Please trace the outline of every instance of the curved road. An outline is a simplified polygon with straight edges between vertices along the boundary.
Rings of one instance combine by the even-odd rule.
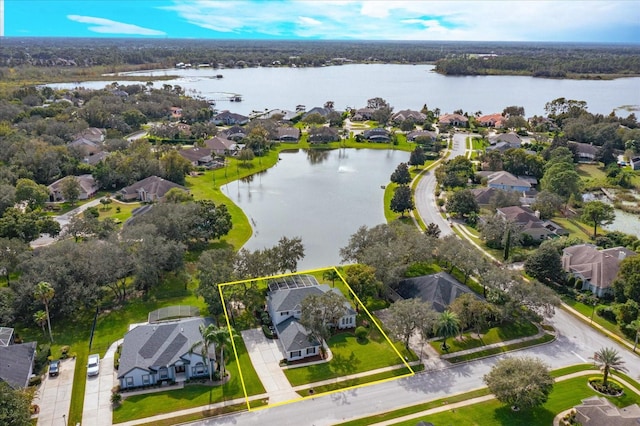
[[[436,181],[434,169],[424,174],[418,183],[414,192],[414,197],[415,205],[419,215],[425,224],[433,223],[437,224],[441,231],[440,236],[443,237],[454,233],[447,222],[441,215],[435,201],[435,195]],[[450,152],[449,158],[455,158],[456,156],[465,155],[466,147],[466,138],[470,135],[466,133],[455,133],[453,137],[453,146]]]
[[[482,377],[488,373],[497,360],[513,355],[501,355],[433,371],[426,371],[411,377],[345,391],[251,412],[244,412],[192,423],[199,426],[218,425],[261,425],[268,424],[289,425],[310,424],[315,426],[330,425],[443,397],[484,387]],[[517,351],[517,355],[528,355],[538,357],[555,369],[579,363],[589,363],[594,351],[604,347],[615,347],[626,362],[629,375],[636,379],[640,378],[640,359],[626,348],[582,323],[579,319],[559,308],[549,321],[556,329],[558,338],[554,342]],[[441,228],[441,236],[452,234],[451,228],[439,213],[433,195],[436,183],[434,173],[430,172],[419,183],[416,189],[416,208],[425,223],[434,222]],[[455,134],[450,158],[465,154],[467,134]]]
[[[263,425],[267,424],[292,425],[308,424],[317,426],[334,424],[357,418],[416,404],[483,387],[482,377],[487,374],[497,360],[511,355],[503,355],[475,361],[445,369],[421,373],[411,377],[364,387],[251,412],[244,412],[192,423],[199,426],[220,425]],[[616,348],[624,359],[630,376],[637,379],[640,375],[640,361],[638,357],[608,338],[581,323],[581,321],[568,313],[558,310],[556,314],[550,321],[558,331],[557,341],[548,344],[516,351],[517,355],[527,355],[539,357],[554,369],[580,363],[588,362],[594,351],[604,346]]]

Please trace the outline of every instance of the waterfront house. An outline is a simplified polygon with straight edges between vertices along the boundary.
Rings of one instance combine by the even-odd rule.
[[[387,142],[390,140],[391,136],[389,131],[383,128],[376,128],[372,129],[364,130],[363,135],[364,139],[374,142]]]
[[[267,309],[277,333],[279,343],[288,361],[294,361],[320,354],[320,348],[323,343],[312,338],[307,330],[299,323],[302,303],[305,298],[312,295],[321,295],[331,291],[344,297],[340,291],[327,285],[320,285],[312,275],[296,275],[270,281],[269,286],[270,290],[267,297]],[[346,313],[339,319],[337,324],[329,324],[339,329],[354,328],[356,324],[356,312],[345,297],[344,301]]]
[[[127,389],[155,385],[163,383],[183,382],[193,378],[209,378],[209,368],[214,367],[215,355],[215,347],[212,343],[207,351],[207,360],[203,357],[201,348],[196,345],[202,341],[200,326],[206,327],[212,321],[202,318],[188,318],[179,320],[165,321],[145,324],[137,326],[124,335],[118,369],[118,378],[121,389]]]
[[[403,122],[407,120],[411,120],[414,122],[419,124],[424,123],[427,117],[423,112],[417,111],[406,109],[408,110],[402,110],[397,112],[392,115],[391,119],[394,123],[398,124]]]
[[[494,113],[496,114],[484,115],[477,118],[476,117],[476,121],[480,126],[487,127],[502,128],[506,119],[503,115],[499,113]]]
[[[174,188],[177,188],[189,193],[189,189],[183,186],[156,176],[150,176],[120,190],[119,195],[123,200],[128,201],[137,200],[143,202],[152,202],[163,201],[165,196],[168,191]]]
[[[529,236],[534,240],[538,241],[568,234],[568,232],[558,225],[551,221],[540,219],[538,214],[527,207],[515,206],[497,208],[496,213],[505,220],[512,222],[520,226],[520,232]]]
[[[445,114],[440,116],[438,121],[440,125],[448,126],[461,127],[468,127],[468,118],[463,115],[459,114]]]
[[[405,279],[399,282],[396,292],[404,299],[409,299],[416,298],[426,303],[430,303],[433,308],[438,312],[444,312],[453,301],[460,296],[466,293],[474,294],[469,288],[458,281],[451,275],[445,272],[439,272],[439,273]]]
[[[594,294],[599,297],[612,293],[612,285],[618,273],[620,262],[627,257],[636,255],[636,253],[623,247],[617,247],[600,250],[594,244],[579,244],[563,249],[562,264],[564,270],[578,279],[583,281],[582,290],[589,290]]]

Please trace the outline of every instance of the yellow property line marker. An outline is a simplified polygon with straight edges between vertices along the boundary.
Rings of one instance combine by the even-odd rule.
[[[231,326],[230,318],[225,301],[223,291],[224,287],[270,280],[284,277],[300,275],[311,275],[333,269],[344,284],[359,306],[364,310],[371,321],[382,335],[386,341],[393,349],[410,373],[355,385],[330,391],[320,393],[287,401],[274,403],[252,408],[250,402],[244,378],[242,371],[242,367],[235,342],[234,338],[230,338],[235,357],[248,411],[255,411],[287,404],[304,399],[312,398],[360,388],[367,386],[386,382],[412,376],[416,374],[413,369],[398,350],[391,340],[343,277],[335,266],[328,268],[320,268],[312,270],[277,275],[266,277],[242,280],[219,284],[218,289],[220,295],[227,326],[230,336],[233,336],[233,329]]]

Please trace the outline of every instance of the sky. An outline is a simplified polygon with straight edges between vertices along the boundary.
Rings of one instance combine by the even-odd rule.
[[[640,43],[640,0],[600,1],[557,0],[501,1],[416,1],[375,0],[356,1],[344,0],[120,0],[0,0],[0,16],[4,12],[4,26],[0,26],[0,35],[16,37],[117,37],[306,40],[427,40],[506,41],[595,42]]]

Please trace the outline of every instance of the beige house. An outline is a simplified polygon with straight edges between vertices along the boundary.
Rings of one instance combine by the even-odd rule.
[[[514,206],[497,208],[496,213],[504,219],[519,225],[522,233],[528,235],[537,241],[555,237],[568,234],[568,232],[552,221],[542,221],[535,212],[526,207]]]
[[[80,192],[78,198],[80,200],[85,200],[94,196],[98,192],[99,188],[98,184],[90,173],[73,177],[78,181],[80,188]],[[49,185],[48,187],[50,195],[50,201],[58,202],[61,201],[66,201],[62,191],[62,182],[66,177],[58,180]]]
[[[575,277],[583,281],[583,290],[589,290],[599,297],[612,292],[612,285],[618,273],[620,262],[627,257],[636,255],[636,253],[623,247],[616,247],[608,249],[600,250],[593,244],[581,244],[565,248],[563,251],[562,262],[563,270],[571,274]]]
[[[144,202],[152,202],[163,201],[164,197],[168,191],[174,188],[178,188],[188,193],[189,193],[189,189],[183,186],[156,176],[151,176],[146,178],[120,190],[120,196],[126,201],[138,200]]]

